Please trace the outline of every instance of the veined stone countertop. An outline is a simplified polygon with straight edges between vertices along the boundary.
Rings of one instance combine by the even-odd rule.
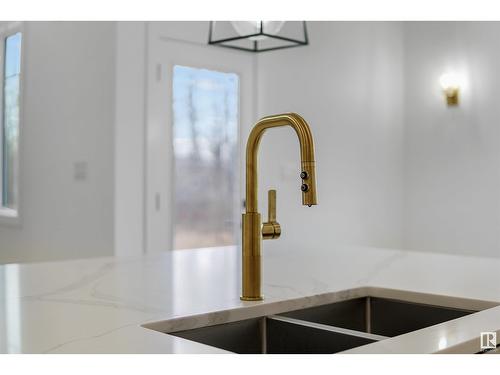
[[[395,250],[365,247],[331,245],[321,249],[306,249],[268,250],[264,247],[264,270],[263,289],[266,299],[261,302],[240,302],[240,256],[238,247],[226,247],[171,251],[138,257],[114,257],[27,264],[0,265],[0,352],[9,353],[228,353],[222,350],[176,337],[143,327],[158,327],[163,330],[175,327],[189,328],[277,313],[293,309],[365,295],[375,295],[437,304],[468,305],[463,299],[475,299],[486,311],[351,350],[355,353],[423,353],[446,352],[472,353],[479,351],[479,336],[482,331],[500,331],[500,307],[491,307],[500,304],[500,283],[497,278],[500,267],[500,259]]]

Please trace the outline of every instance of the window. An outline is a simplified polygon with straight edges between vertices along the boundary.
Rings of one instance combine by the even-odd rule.
[[[175,249],[232,245],[236,244],[236,232],[239,228],[239,160],[238,137],[239,99],[239,77],[235,74],[181,66],[175,66],[173,70],[173,96],[174,190],[174,245]]]
[[[1,61],[3,65],[2,74],[1,131],[1,140],[0,144],[1,152],[1,172],[0,179],[1,203],[0,208],[1,212],[16,212],[18,208],[19,180],[19,168],[18,164],[19,144],[20,104],[20,85],[21,63],[21,43],[22,37],[20,31],[3,37],[3,52]]]

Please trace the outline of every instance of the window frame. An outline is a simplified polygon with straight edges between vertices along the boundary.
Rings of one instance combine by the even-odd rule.
[[[8,225],[21,226],[22,201],[21,175],[23,148],[23,131],[24,109],[24,90],[25,60],[25,39],[26,35],[25,31],[24,22],[2,22],[0,26],[0,68],[1,72],[0,77],[0,170],[0,197],[2,196],[3,180],[3,146],[4,98],[5,50],[6,38],[17,33],[21,33],[21,70],[19,82],[20,93],[19,96],[19,121],[18,130],[19,134],[18,139],[18,153],[16,162],[18,173],[18,189],[17,193],[18,201],[16,210],[10,208],[4,207],[0,199],[0,225]]]

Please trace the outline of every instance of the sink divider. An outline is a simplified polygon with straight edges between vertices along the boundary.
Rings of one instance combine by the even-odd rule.
[[[358,337],[376,341],[379,341],[390,338],[386,336],[363,332],[344,328],[323,324],[311,322],[293,318],[282,316],[274,315],[265,317],[268,319],[273,320],[279,321],[321,330],[337,333],[345,335]],[[264,327],[264,333],[263,337],[264,341],[266,340],[265,335],[266,331]],[[262,319],[265,321],[266,319]]]
[[[261,334],[261,346],[262,350],[261,353],[263,354],[267,354],[267,318],[265,317],[263,318],[262,318],[260,322]]]
[[[369,296],[366,297],[365,306],[365,321],[366,331],[367,333],[371,333],[372,332],[371,321],[372,323],[371,310],[371,297]]]

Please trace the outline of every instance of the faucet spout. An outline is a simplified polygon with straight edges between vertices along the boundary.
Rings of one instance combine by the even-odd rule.
[[[246,212],[258,212],[258,179],[257,168],[258,150],[261,139],[266,130],[273,127],[290,126],[295,130],[300,144],[301,169],[300,176],[302,180],[301,191],[302,189],[302,205],[317,205],[316,190],[314,143],[310,128],[306,121],[299,115],[295,113],[282,114],[264,117],[256,123],[249,136],[246,151]]]
[[[258,175],[257,170],[259,145],[263,135],[267,129],[275,127],[290,126],[295,130],[300,144],[301,170],[300,174],[302,197],[302,204],[310,206],[317,204],[314,148],[313,138],[308,124],[301,116],[295,113],[287,113],[263,118],[256,123],[249,136],[246,149],[246,211],[243,215],[242,224],[242,294],[241,299],[247,301],[256,301],[264,299],[261,293],[261,247],[262,239],[277,239],[282,231],[275,219],[275,191],[270,192],[269,199],[273,198],[274,202],[270,204],[274,211],[271,216],[271,208],[269,222],[262,226],[260,213],[258,211]]]

